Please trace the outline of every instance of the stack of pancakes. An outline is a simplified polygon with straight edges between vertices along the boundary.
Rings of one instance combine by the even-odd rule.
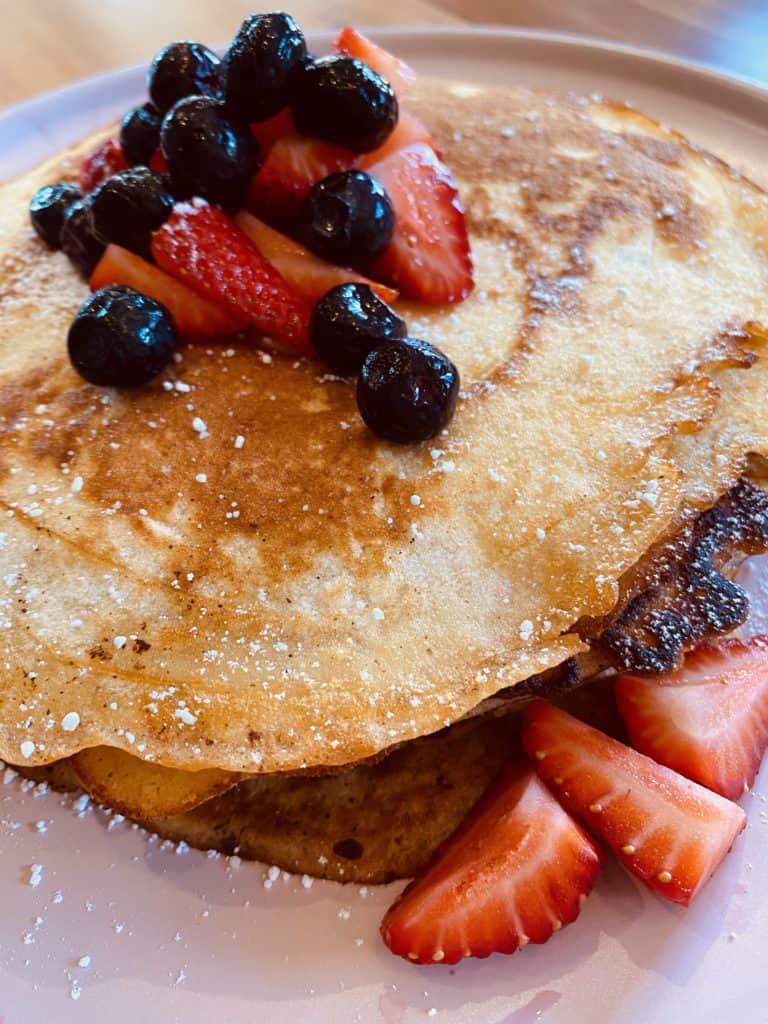
[[[402,303],[412,334],[438,344],[461,369],[463,391],[451,427],[429,444],[397,447],[370,434],[358,417],[351,382],[328,375],[320,363],[267,354],[243,337],[184,347],[172,372],[138,392],[100,389],[81,381],[66,359],[66,328],[88,289],[60,253],[49,253],[28,226],[27,204],[36,187],[70,174],[92,140],[2,189],[0,215],[0,756],[30,774],[86,791],[163,834],[331,878],[379,881],[413,873],[453,828],[515,746],[514,709],[527,693],[558,693],[613,666],[661,672],[700,640],[733,629],[747,613],[745,594],[728,579],[741,558],[768,545],[768,501],[759,483],[768,445],[768,196],[722,163],[632,110],[603,101],[422,80],[409,106],[428,126],[459,181],[473,246],[478,288],[464,304],[436,310]]]

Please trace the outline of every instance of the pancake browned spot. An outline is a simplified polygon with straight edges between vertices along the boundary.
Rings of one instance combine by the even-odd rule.
[[[63,359],[0,390],[0,467],[6,475],[25,454],[57,471],[66,466],[88,480],[89,497],[100,509],[119,508],[122,515],[165,521],[174,505],[183,497],[190,518],[204,525],[214,523],[235,546],[240,534],[259,546],[259,559],[264,575],[307,571],[324,547],[350,560],[364,544],[369,571],[380,570],[385,550],[409,544],[413,484],[373,458],[380,443],[359,421],[353,391],[348,382],[327,377],[316,363],[258,356],[251,342],[233,338],[223,348],[186,347],[177,374],[191,391],[167,393],[159,383],[124,395],[104,392],[79,380]],[[218,571],[217,549],[183,547],[183,563],[171,571],[203,577]],[[424,503],[439,514],[446,477],[432,474],[419,485]],[[231,447],[236,436],[248,438],[245,456],[210,459],[210,448]],[[44,417],[33,412],[41,404],[46,410]],[[366,562],[358,560],[359,572],[366,572]],[[204,486],[195,478],[204,469]]]

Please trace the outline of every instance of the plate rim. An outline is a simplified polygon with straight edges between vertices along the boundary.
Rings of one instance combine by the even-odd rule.
[[[360,29],[372,37],[386,40],[406,36],[420,38],[425,36],[451,39],[482,38],[487,37],[497,43],[501,40],[527,42],[574,51],[596,51],[603,54],[624,56],[638,63],[649,65],[661,65],[670,70],[683,72],[744,93],[754,100],[768,104],[768,84],[751,77],[702,61],[686,58],[654,48],[619,42],[587,34],[540,28],[530,28],[490,23],[465,24],[363,25]],[[115,78],[130,77],[146,66],[146,62],[137,62],[103,71],[37,94],[0,109],[0,123],[34,112],[55,97],[62,99],[76,96]],[[307,37],[318,42],[322,46],[326,45],[337,35],[337,29],[309,31]]]

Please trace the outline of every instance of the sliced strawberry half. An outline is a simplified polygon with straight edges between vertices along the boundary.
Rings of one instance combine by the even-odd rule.
[[[401,110],[397,125],[381,146],[374,150],[358,157],[356,165],[360,170],[367,170],[392,153],[412,145],[422,144],[430,148],[439,156],[435,143],[427,129],[421,121],[409,112]]]
[[[252,181],[248,201],[249,209],[270,219],[293,220],[301,214],[303,205],[313,185],[330,174],[351,168],[355,163],[356,155],[342,147],[304,136],[292,131],[275,139],[267,152],[266,159]]]
[[[526,765],[518,764],[504,770],[458,829],[437,852],[421,876],[409,884],[384,917],[381,927],[382,938],[392,952],[418,963],[455,963],[466,956],[485,957],[494,952],[512,953],[528,942],[545,943],[560,926],[574,921],[599,872],[602,858],[593,842],[568,815]]]
[[[80,188],[85,193],[90,192],[113,174],[129,167],[118,141],[113,138],[107,138],[84,158],[80,166],[78,175]]]
[[[176,204],[170,218],[153,234],[152,255],[159,266],[206,298],[223,305],[234,314],[245,317],[264,334],[302,354],[310,354],[309,332],[310,306],[269,263],[241,230],[223,211],[200,200]]]
[[[687,906],[715,871],[746,824],[746,816],[740,807],[578,720],[558,708],[539,700],[525,708],[523,743],[539,775],[550,785],[565,808],[580,817],[594,834],[605,840],[626,867],[650,888],[675,903]]]
[[[323,260],[302,246],[292,238],[280,232],[246,211],[242,211],[234,218],[237,224],[262,254],[285,279],[313,305],[329,290],[335,286],[347,282],[355,282],[369,285],[384,301],[391,303],[399,297],[397,291],[363,276],[352,270],[340,267]]]
[[[404,296],[435,305],[459,302],[469,295],[474,285],[470,246],[462,204],[452,174],[429,147],[417,144],[391,154],[368,169],[368,173],[383,185],[393,204],[396,215],[396,224],[391,242],[374,268],[374,275],[394,284]]]
[[[615,684],[616,700],[633,746],[652,758],[729,799],[736,800],[752,786],[768,743],[768,637],[756,637],[748,643],[728,638],[715,645],[706,645],[689,654],[680,670],[656,677],[621,676]]]
[[[416,72],[405,62],[374,42],[353,27],[343,27],[334,44],[335,52],[342,55],[357,58],[390,82],[400,100],[404,97],[416,78]]]
[[[180,334],[191,339],[211,338],[235,333],[249,326],[251,321],[246,317],[240,316],[203,297],[188,286],[132,252],[114,244],[109,244],[90,278],[90,288],[94,291],[111,284],[124,284],[162,303],[170,312]]]

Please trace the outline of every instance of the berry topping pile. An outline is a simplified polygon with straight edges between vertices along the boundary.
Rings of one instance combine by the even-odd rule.
[[[117,138],[107,138],[81,162],[77,183],[59,182],[40,189],[29,204],[33,229],[49,247],[63,251],[97,294],[78,312],[69,337],[73,367],[93,384],[132,387],[149,381],[166,365],[169,331],[186,342],[245,332],[257,344],[267,338],[280,352],[323,359],[338,376],[358,375],[356,398],[364,422],[381,437],[402,443],[426,440],[445,428],[455,409],[460,379],[455,365],[439,349],[409,336],[406,324],[389,305],[400,296],[436,306],[461,302],[474,288],[470,246],[458,190],[426,127],[402,106],[416,73],[406,64],[350,27],[341,30],[330,56],[310,55],[302,32],[290,14],[275,12],[246,17],[223,59],[199,42],[179,41],[164,47],[153,59],[147,77],[148,99],[124,113]]]

